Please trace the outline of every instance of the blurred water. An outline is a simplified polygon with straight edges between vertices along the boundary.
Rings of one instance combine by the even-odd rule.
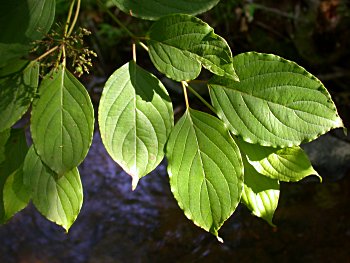
[[[131,178],[112,161],[102,146],[99,134],[95,133],[92,147],[85,161],[79,168],[84,186],[84,204],[80,215],[68,234],[64,233],[63,229],[45,220],[31,205],[13,218],[7,225],[0,227],[0,263],[25,262],[73,263],[118,262],[294,262],[347,262],[349,258],[350,221],[349,212],[349,179],[350,145],[332,137],[316,141],[316,145],[307,149],[319,171],[325,171],[323,184],[318,184],[317,180],[309,179],[296,184],[282,184],[281,201],[274,220],[278,228],[273,228],[261,220],[249,214],[246,208],[240,206],[234,214],[224,225],[220,233],[226,243],[221,244],[211,235],[206,233],[187,220],[175,202],[170,191],[166,170],[166,164],[162,163],[154,172],[142,179],[135,191],[131,191]],[[343,150],[339,156],[334,153],[329,155],[336,145],[339,154],[340,143]],[[315,154],[322,149],[326,156]],[[316,153],[311,151],[316,148]]]

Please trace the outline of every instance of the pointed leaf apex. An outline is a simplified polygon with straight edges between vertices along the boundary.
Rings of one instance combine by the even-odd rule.
[[[220,243],[224,243],[223,239],[217,235],[216,237],[217,239]]]
[[[139,177],[135,175],[132,175],[132,191],[134,191],[135,190],[137,186],[139,181]]]

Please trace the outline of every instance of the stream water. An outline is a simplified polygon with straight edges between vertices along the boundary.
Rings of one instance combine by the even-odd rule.
[[[0,263],[75,263],[164,262],[324,262],[350,262],[350,214],[349,210],[350,170],[350,144],[331,135],[323,136],[312,145],[306,148],[316,168],[324,178],[324,182],[320,185],[315,177],[293,184],[282,184],[280,202],[274,221],[278,228],[273,228],[261,220],[251,215],[245,207],[240,206],[230,219],[226,222],[220,231],[224,244],[219,243],[214,237],[192,224],[183,214],[171,194],[166,171],[166,164],[162,163],[154,172],[142,179],[135,191],[131,191],[131,178],[112,161],[102,146],[99,134],[95,133],[92,147],[85,161],[79,168],[84,186],[84,204],[80,215],[67,235],[62,229],[44,219],[31,205],[17,215],[8,223],[0,228]]]

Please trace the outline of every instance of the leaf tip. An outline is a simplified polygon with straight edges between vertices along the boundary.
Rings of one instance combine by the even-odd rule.
[[[132,175],[132,190],[133,192],[136,188],[138,184],[139,180],[138,176]]]
[[[224,243],[223,239],[217,235],[216,237],[217,239],[220,243]]]

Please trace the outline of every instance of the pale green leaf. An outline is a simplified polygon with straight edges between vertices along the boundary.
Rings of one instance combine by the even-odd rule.
[[[129,62],[114,72],[108,80],[104,88],[99,107],[99,123],[102,140],[108,152],[111,156],[133,179],[133,188],[135,188],[139,179],[153,170],[160,162],[164,156],[164,147],[173,125],[173,112],[170,98],[164,86],[155,76],[136,65],[135,62]]]
[[[42,161],[60,176],[78,166],[84,159],[92,142],[92,138],[94,125],[94,118],[93,107],[89,95],[83,85],[65,68],[61,65],[58,70],[55,70],[47,75],[42,82],[39,88],[39,96],[34,100],[31,119],[31,132],[35,148]]]
[[[195,79],[199,74],[202,66],[217,75],[226,77],[234,80],[238,79],[232,64],[232,56],[230,48],[224,39],[214,33],[214,29],[201,20],[193,16],[176,14],[167,16],[161,18],[152,25],[149,34],[149,51],[150,57],[157,69],[171,79],[178,81]]]
[[[111,0],[118,8],[126,13],[131,15],[137,17],[150,20],[155,20],[163,16],[175,13],[191,14],[194,15],[202,13],[210,9],[216,5],[220,1],[218,0],[159,0],[149,0],[145,1],[133,0]]]
[[[23,170],[24,172],[24,183],[29,187],[32,197],[33,203],[40,213],[49,220],[63,227],[67,232],[77,217],[81,208],[83,200],[83,191],[78,169],[74,168],[58,179],[56,174],[49,169],[45,164],[43,164],[33,147],[31,147],[25,159]]]
[[[39,76],[39,63],[33,62],[26,67],[23,72],[0,79],[0,131],[2,131],[9,128],[20,119],[23,115],[28,109],[35,95],[38,86]]]
[[[248,52],[234,57],[233,63],[241,82],[235,82],[226,78],[214,77],[210,82],[210,93],[213,104],[217,111],[218,115],[229,127],[234,134],[240,136],[246,141],[252,143],[258,143],[265,146],[283,147],[299,145],[303,142],[311,141],[333,128],[342,127],[343,123],[338,114],[335,106],[328,92],[319,80],[295,63],[273,55]]]
[[[216,118],[208,114],[190,109],[189,108],[175,126],[169,138],[166,154],[168,161],[168,172],[170,179],[171,189],[179,205],[184,211],[185,215],[197,225],[210,232],[220,239],[218,236],[218,231],[224,222],[233,213],[240,201],[243,187],[243,166],[240,151],[223,123]]]
[[[28,205],[31,195],[28,187],[24,185],[23,178],[23,171],[22,166],[14,171],[7,179],[4,185],[3,192],[4,214],[4,220],[6,221],[10,219],[13,215],[20,211]]]
[[[318,175],[321,181],[321,178],[312,166],[305,152],[298,146],[286,148],[279,148],[265,147],[255,144],[251,144],[247,143],[242,140],[237,138],[236,141],[240,148],[246,155],[249,163],[254,167],[257,172],[273,179],[276,179],[280,181],[291,182],[296,182],[310,175]]]
[[[274,179],[267,178],[266,176],[260,174],[246,161],[246,157],[243,156],[244,170],[244,185],[241,202],[246,205],[249,210],[251,210],[254,215],[263,219],[269,223],[270,225],[274,226],[272,221],[274,213],[277,207],[279,198],[280,190],[280,186],[278,180]]]
[[[0,223],[5,223],[13,214],[11,213],[15,210],[19,211],[23,206],[9,208],[5,203],[4,205],[4,188],[6,184],[11,184],[11,182],[7,182],[8,179],[12,180],[11,177],[17,177],[21,175],[14,175],[22,166],[28,149],[25,136],[24,129],[11,129],[10,136],[7,140],[5,147],[5,159],[0,165]],[[7,189],[5,194],[7,195]],[[5,210],[9,209],[11,210]]]

